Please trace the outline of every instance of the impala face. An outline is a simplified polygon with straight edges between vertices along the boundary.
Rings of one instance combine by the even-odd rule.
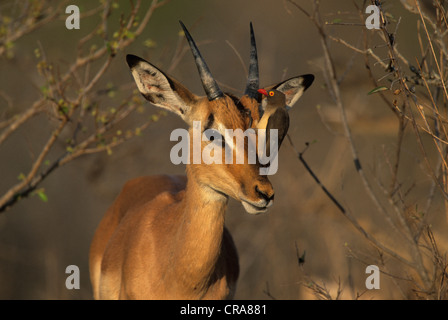
[[[146,61],[134,55],[127,55],[127,61],[135,81],[142,95],[154,105],[168,110],[180,116],[189,126],[188,137],[185,131],[175,131],[171,136],[172,141],[183,139],[171,152],[173,163],[187,163],[187,171],[189,178],[194,177],[200,185],[207,189],[213,197],[232,197],[241,202],[248,213],[256,214],[264,212],[273,204],[274,190],[266,175],[276,171],[275,162],[277,158],[271,159],[264,152],[265,141],[258,141],[259,131],[267,129],[260,122],[264,110],[260,104],[258,65],[254,32],[251,24],[251,44],[249,74],[244,95],[240,98],[222,92],[210,72],[191,36],[185,26],[181,24],[193,54],[206,95],[205,97],[199,97],[192,93],[180,83]],[[286,103],[292,105],[312,82],[314,78],[311,74],[292,78],[272,87],[284,93],[286,97]],[[275,131],[280,128],[272,128],[274,132],[270,137],[276,139]]]
[[[263,129],[248,128],[244,131],[241,129],[228,129],[221,125],[216,129],[207,127],[202,131],[203,126],[200,121],[193,121],[193,128],[190,140],[190,133],[186,130],[181,128],[173,130],[170,136],[170,141],[180,141],[171,149],[170,158],[173,164],[199,164],[203,163],[208,165],[213,164],[245,164],[245,154],[247,154],[247,164],[254,164],[259,163],[262,165],[259,169],[259,175],[270,175],[275,174],[278,168],[277,148],[278,144],[278,129],[270,129],[269,144],[273,147],[267,156],[266,149],[266,135]],[[203,148],[202,142],[206,143]],[[247,151],[246,148],[246,139],[247,141]]]

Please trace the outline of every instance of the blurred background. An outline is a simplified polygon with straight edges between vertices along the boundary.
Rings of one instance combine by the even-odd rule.
[[[298,151],[304,151],[306,143],[311,143],[303,156],[321,181],[369,233],[410,259],[409,249],[383,220],[365,190],[354,165],[349,145],[343,131],[339,111],[328,91],[323,52],[318,33],[312,22],[291,2],[279,0],[216,1],[196,0],[172,0],[155,10],[143,33],[130,45],[117,53],[95,90],[103,90],[113,85],[115,93],[100,100],[104,107],[132,94],[135,86],[125,61],[126,53],[136,54],[157,65],[200,96],[203,92],[192,57],[187,51],[173,67],[173,59],[179,44],[180,19],[189,28],[212,72],[224,90],[241,95],[247,79],[238,54],[247,67],[249,51],[249,22],[253,23],[256,35],[262,87],[300,74],[313,73],[316,80],[290,112],[290,136]],[[37,194],[31,195],[0,214],[0,299],[93,299],[88,268],[89,246],[98,223],[127,180],[140,176],[163,173],[180,174],[186,172],[183,165],[175,166],[170,162],[169,153],[174,143],[168,139],[175,128],[185,128],[185,124],[172,113],[161,116],[137,136],[107,152],[87,154],[57,169],[43,181],[44,199]],[[286,140],[280,152],[278,173],[270,178],[276,191],[275,203],[265,215],[249,216],[238,202],[230,200],[225,221],[234,239],[239,253],[241,271],[235,299],[316,299],[311,284],[319,284],[336,298],[339,285],[344,299],[397,299],[415,297],[406,281],[401,282],[396,276],[411,277],[412,273],[387,255],[380,255],[384,265],[394,266],[382,271],[396,275],[381,274],[381,290],[365,290],[366,265],[378,263],[379,252],[348,220],[327,197],[299,161],[293,147]],[[364,169],[378,196],[382,196],[381,181],[388,182],[389,162],[397,147],[398,124],[394,115],[377,94],[367,95],[374,87],[366,69],[364,56],[336,42],[328,41],[340,83],[341,92],[353,138]],[[0,121],[26,110],[40,95],[44,80],[37,70],[36,50],[55,66],[59,73],[64,73],[76,57],[78,42],[98,24],[99,14],[81,19],[79,31],[65,28],[65,15],[63,11],[60,18],[21,37],[0,61]],[[431,181],[411,129],[405,131],[398,179],[405,190],[406,206],[412,211],[428,209],[428,224],[432,225],[440,253],[447,251],[445,204],[437,191],[426,208]],[[49,113],[40,113],[16,130],[0,147],[0,193],[8,191],[30,167],[57,122]],[[321,18],[331,24],[326,27],[328,35],[343,39],[354,46],[363,49],[364,31],[357,7],[366,8],[364,1],[325,1],[320,1]],[[398,1],[388,1],[385,8],[396,19],[401,18],[396,37],[399,51],[411,61],[421,56],[416,35],[418,16],[410,12]],[[68,290],[65,285],[67,265],[79,266],[81,283],[79,290]],[[118,0],[109,23],[117,25],[121,14],[130,15],[130,2]],[[48,157],[53,160],[67,147],[62,135]],[[5,16],[14,10],[15,0],[1,0],[0,5],[1,15]],[[70,2],[79,6],[82,13],[97,7],[97,3],[85,0]],[[377,54],[386,60],[387,54],[381,39],[372,37],[372,46],[378,45]],[[131,127],[143,115],[135,114],[127,118],[120,127]],[[294,0],[309,12],[313,11],[313,0]],[[149,117],[156,111],[154,106],[144,103],[143,117]],[[428,148],[428,158],[432,161],[437,151]],[[378,65],[378,80],[386,73]],[[304,255],[305,262],[299,266],[298,257]],[[390,204],[385,196],[381,203],[386,207]]]

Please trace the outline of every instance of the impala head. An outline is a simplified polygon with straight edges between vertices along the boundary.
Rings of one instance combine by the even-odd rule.
[[[185,26],[180,22],[194,57],[206,96],[200,97],[192,93],[183,85],[148,62],[134,55],[127,55],[127,61],[139,90],[144,97],[154,105],[168,110],[180,116],[189,126],[190,141],[193,141],[193,133],[199,130],[202,135],[200,153],[204,156],[203,149],[212,150],[206,153],[216,157],[216,151],[223,160],[219,163],[206,164],[207,159],[202,159],[201,164],[194,164],[192,149],[190,153],[190,164],[186,166],[189,173],[189,179],[196,179],[199,184],[217,196],[232,197],[242,203],[247,212],[254,214],[264,212],[272,205],[274,197],[274,190],[266,175],[260,175],[260,163],[248,161],[248,152],[250,141],[253,137],[245,138],[238,143],[238,139],[226,139],[226,129],[233,129],[235,137],[250,128],[261,129],[258,124],[263,112],[263,108],[260,104],[258,63],[256,46],[252,23],[250,27],[251,42],[249,71],[246,88],[242,97],[238,98],[230,94],[222,92],[201,55],[194,41]],[[275,89],[285,94],[287,106],[291,107],[302,94],[305,89],[310,86],[314,78],[311,74],[292,78],[267,89]],[[231,164],[226,164],[224,151],[226,145],[233,150],[233,160]],[[244,156],[244,163],[235,161],[237,152],[241,152]]]

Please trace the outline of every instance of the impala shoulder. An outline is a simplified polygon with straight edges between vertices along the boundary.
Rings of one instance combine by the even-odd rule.
[[[153,206],[156,202],[159,204],[164,206],[168,206],[177,205],[184,198],[185,194],[185,190],[174,191],[166,191],[162,192],[155,197],[153,201]]]

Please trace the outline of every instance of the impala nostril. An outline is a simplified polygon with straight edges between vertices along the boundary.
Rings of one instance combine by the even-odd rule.
[[[259,196],[260,196],[268,202],[269,202],[274,199],[274,195],[276,194],[272,193],[272,195],[269,195],[265,192],[260,190],[256,184],[255,189],[255,190]]]

